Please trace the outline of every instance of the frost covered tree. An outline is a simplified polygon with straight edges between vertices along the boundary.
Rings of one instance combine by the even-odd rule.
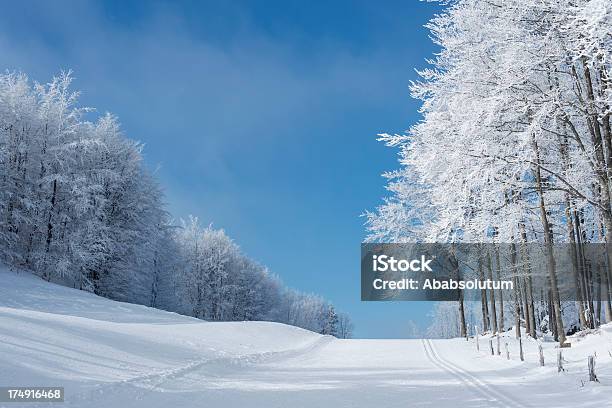
[[[238,246],[221,230],[216,230],[211,227],[201,228],[197,218],[192,217],[176,232],[176,240],[180,254],[180,265],[174,283],[177,293],[188,313],[196,317],[208,320],[226,321],[231,320],[264,320],[276,307],[279,302],[281,285],[278,279],[269,273],[267,269],[254,262],[242,254]]]
[[[430,61],[431,67],[420,71],[421,81],[411,85],[412,95],[422,101],[422,119],[404,135],[381,135],[381,140],[399,149],[401,169],[391,174],[389,188],[391,195],[377,211],[367,214],[368,237],[374,240],[489,243],[491,261],[485,256],[483,273],[489,265],[496,271],[499,244],[516,244],[516,264],[529,265],[530,261],[521,248],[530,243],[540,243],[546,250],[548,261],[546,267],[550,286],[544,300],[549,329],[563,344],[573,309],[581,327],[593,327],[612,318],[610,260],[592,270],[586,268],[580,258],[587,243],[612,241],[612,204],[610,191],[612,168],[612,135],[610,129],[612,42],[612,4],[605,0],[459,0],[447,3],[445,11],[431,20],[428,27],[441,51]],[[534,297],[540,295],[531,292],[529,268],[518,268],[512,277],[519,288],[512,296],[512,315],[534,335],[538,323]],[[557,243],[567,243],[575,260],[574,273],[579,295],[575,309],[561,303],[552,247]],[[501,292],[488,294],[491,307],[481,307],[483,319],[493,331],[505,328],[507,308]]]
[[[274,310],[271,316],[272,320],[300,327],[323,334],[327,334],[342,338],[350,338],[352,335],[353,325],[348,315],[343,313],[336,312],[334,306],[318,295],[302,293],[286,287],[281,293],[279,304]]]
[[[338,318],[338,337],[342,339],[348,339],[352,338],[354,326],[348,314],[344,313],[339,313]]]
[[[420,329],[416,323],[412,320],[409,320],[406,325],[406,333],[405,337],[411,339],[419,339],[423,337]]]
[[[71,76],[65,73],[45,85],[31,84],[24,74],[5,74],[0,76],[0,227],[2,258],[17,266],[33,270],[47,280],[54,280],[116,299],[146,302],[151,281],[150,268],[161,227],[166,223],[166,214],[161,203],[161,191],[142,165],[141,146],[123,137],[116,119],[106,114],[93,123],[84,119],[89,109],[76,107],[77,94],[70,91]]]
[[[325,335],[338,336],[338,326],[339,318],[334,308],[331,304],[327,309],[323,316],[321,316],[322,326],[320,333]]]
[[[187,221],[182,221],[182,227],[177,230],[175,240],[179,248],[180,260],[173,286],[180,301],[177,309],[196,317],[208,320],[225,321],[250,320],[270,320],[290,324],[320,333],[336,336],[350,336],[352,329],[350,318],[342,314],[343,332],[339,331],[339,317],[333,306],[318,295],[304,294],[284,287],[278,278],[270,273],[267,269],[245,256],[234,242],[221,230],[217,230],[211,227],[201,227],[197,218],[192,217]]]
[[[337,335],[337,321],[330,320],[333,307],[321,298],[313,295],[302,295],[283,286],[280,280],[263,266],[244,255],[236,244],[221,230],[200,227],[196,217],[175,226],[164,207],[161,188],[142,162],[142,145],[125,137],[116,118],[108,113],[92,120],[93,109],[78,107],[78,93],[71,91],[71,77],[69,73],[62,74],[47,84],[32,83],[24,74],[0,73],[0,260],[15,267],[32,271],[45,279],[122,301],[137,303],[191,315],[202,319],[222,321],[251,320],[277,320],[319,332],[324,328],[330,334]],[[346,333],[351,322],[345,317]]]

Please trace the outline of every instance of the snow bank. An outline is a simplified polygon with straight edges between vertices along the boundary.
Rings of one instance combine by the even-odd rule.
[[[0,386],[65,386],[66,406],[82,408],[129,407],[138,408],[197,407],[293,407],[441,407],[564,407],[599,408],[612,405],[612,324],[592,333],[571,336],[572,348],[563,350],[565,371],[557,374],[555,362],[557,350],[553,342],[543,342],[546,366],[540,367],[538,361],[538,343],[532,339],[524,339],[525,362],[518,359],[518,344],[511,331],[501,336],[502,355],[490,356],[487,337],[480,337],[480,350],[476,349],[475,339],[425,340],[338,340],[286,325],[264,322],[210,323],[142,306],[112,301],[84,292],[48,283],[30,274],[0,270]],[[588,383],[586,357],[596,353],[599,383]],[[510,360],[505,357],[505,342],[509,346]]]
[[[113,301],[92,294],[46,282],[35,276],[24,272],[17,273],[1,268],[0,276],[0,385],[12,386],[47,385],[65,385],[67,394],[74,393],[93,384],[114,383],[164,373],[169,374],[192,367],[196,364],[215,361],[215,367],[269,358],[310,347],[329,338],[296,327],[270,322],[242,322],[220,323],[207,322],[143,306]]]

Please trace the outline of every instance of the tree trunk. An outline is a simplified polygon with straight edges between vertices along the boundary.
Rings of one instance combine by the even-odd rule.
[[[534,134],[532,134],[532,144],[536,158],[535,175],[536,188],[539,195],[539,202],[540,216],[544,232],[544,236],[548,273],[550,281],[553,306],[553,312],[556,323],[560,345],[564,344],[566,340],[564,327],[561,315],[561,310],[556,272],[556,262],[554,256],[552,241],[552,233],[546,210],[541,176],[539,148]]]
[[[464,295],[462,290],[458,288],[459,303],[460,325],[460,337],[467,337],[467,330],[465,317],[464,302]],[[459,265],[456,257],[454,253],[454,247],[452,252],[450,260],[452,264],[453,271],[454,277],[458,281],[460,277]]]
[[[606,244],[610,243],[612,238],[611,211],[610,203],[611,198],[609,184],[611,169],[609,165],[612,161],[612,137],[610,134],[609,112],[607,112],[600,125],[598,117],[597,106],[595,102],[595,92],[590,69],[584,56],[581,59],[585,83],[586,94],[588,102],[586,103],[589,128],[595,149],[595,155],[598,162],[601,163],[600,177],[604,179],[599,182],[601,189],[600,202],[605,210],[601,211],[606,229]],[[605,282],[600,282],[604,297],[608,299],[607,273],[605,277]],[[612,311],[607,301],[606,304],[606,320],[612,315]],[[612,266],[612,253],[606,250],[608,258],[608,264]],[[607,159],[603,148],[605,140],[608,155]],[[598,310],[601,306],[601,300],[598,304]],[[607,85],[603,83],[604,88]],[[598,312],[598,320],[600,315]]]
[[[559,339],[557,329],[556,319],[554,315],[554,309],[552,295],[551,290],[547,290],[547,312],[549,319],[549,321],[550,329],[552,333],[555,340],[556,341],[560,340]]]
[[[47,232],[46,243],[46,247],[45,252],[48,253],[50,248],[50,245],[52,241],[53,234],[53,230],[52,217],[55,205],[57,193],[57,178],[53,182],[53,190],[51,200],[51,207],[49,211],[48,219]]]
[[[566,192],[564,196],[565,202],[565,214],[570,255],[572,263],[572,269],[576,291],[576,305],[578,310],[580,326],[582,328],[587,328],[587,323],[584,312],[584,300],[582,296],[582,287],[579,275],[579,268],[576,247],[575,231],[572,219],[572,203],[568,192]],[[562,160],[562,168],[565,176],[569,173],[570,161],[568,151],[569,146],[568,137],[564,136],[560,141],[559,148]],[[564,124],[564,129],[566,129],[566,124]]]
[[[529,298],[528,304],[530,317],[531,317],[530,332],[531,337],[535,339],[537,337],[536,332],[536,326],[535,311],[534,300],[531,276],[528,276],[526,280],[527,286],[527,290]]]
[[[491,308],[491,312],[490,319],[492,326],[492,333],[498,333],[497,319],[495,299],[495,290],[491,288],[490,296]],[[493,281],[493,276],[490,251],[487,251],[487,261],[488,279]]]
[[[522,285],[521,285],[523,292],[522,298],[523,304],[523,313],[525,324],[526,334],[531,334],[531,319],[529,307],[528,292],[527,285],[527,281],[526,277],[522,279]]]
[[[606,317],[607,321],[606,322],[608,323],[612,321],[612,278],[610,273],[611,271],[610,266],[606,264],[604,270],[606,274],[607,284],[607,296],[605,300],[607,304],[606,309]]]
[[[605,323],[612,321],[612,306],[610,303],[610,283],[608,278],[609,276],[609,265],[610,260],[608,260],[608,263],[604,262],[600,262],[598,266],[599,274],[599,280],[598,282],[600,286],[598,307],[601,308],[602,302],[603,302],[605,309]],[[609,258],[609,248],[606,237],[602,237],[606,242],[604,245],[604,250]],[[597,317],[601,318],[601,313],[599,312]],[[599,228],[600,233],[601,235],[601,228]]]
[[[531,277],[531,264],[529,255],[529,251],[527,247],[527,237],[525,229],[525,225],[522,223],[520,224],[521,238],[522,256],[524,265],[525,279],[525,296],[527,315],[526,320],[530,320],[529,329],[529,333],[532,338],[536,338],[536,327],[535,312],[533,292]]]
[[[517,339],[521,337],[520,312],[520,289],[518,283],[517,272],[517,266],[516,245],[512,241],[511,248],[511,254],[512,274],[514,286],[515,294],[515,333]]]
[[[459,289],[459,305],[460,321],[461,325],[460,330],[460,336],[462,337],[466,337],[467,335],[467,330],[465,316],[464,306],[463,291]]]
[[[487,292],[486,288],[481,290],[481,307],[482,313],[483,331],[486,332],[489,330],[489,320],[488,311],[487,296]],[[479,256],[478,263],[479,280],[483,281],[485,280],[482,262],[482,260]]]
[[[505,331],[504,312],[503,290],[500,289],[498,292],[499,295],[500,305],[499,317],[498,332],[502,332]],[[496,256],[497,274],[497,279],[501,281],[501,269],[500,256],[499,252],[500,250],[498,246],[496,246],[495,251]]]
[[[597,275],[595,284],[596,286],[596,293],[595,297],[596,303],[596,312],[595,316],[596,326],[599,327],[602,323],[601,319],[602,311],[602,288],[601,269],[601,265],[597,265],[596,271]]]
[[[580,218],[577,210],[574,209],[574,217],[575,233],[577,248],[577,252],[579,268],[579,273],[586,307],[585,314],[585,318],[590,328],[595,328],[594,319],[594,307],[592,295],[592,281],[589,276],[589,271],[584,254],[584,248],[582,238],[583,238]]]

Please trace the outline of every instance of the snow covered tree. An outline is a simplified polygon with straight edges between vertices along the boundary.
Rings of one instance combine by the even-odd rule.
[[[431,62],[433,67],[419,71],[423,80],[412,85],[412,95],[422,101],[423,119],[405,135],[382,135],[381,140],[399,149],[401,169],[393,173],[389,189],[392,194],[376,212],[368,213],[369,239],[426,242],[487,242],[494,245],[513,243],[519,247],[538,242],[546,250],[549,285],[546,296],[548,327],[563,344],[567,327],[567,306],[562,304],[553,253],[553,244],[566,243],[573,254],[576,285],[579,293],[576,310],[582,327],[594,327],[598,322],[612,319],[610,292],[610,268],[602,265],[594,276],[578,260],[587,242],[612,242],[611,178],[612,170],[612,136],[610,129],[612,38],[612,5],[606,0],[458,0],[447,4],[447,9],[428,24],[432,37],[441,50]],[[536,319],[529,271],[513,277],[525,295],[516,292],[513,313],[519,322],[529,322],[529,333],[535,334]],[[482,307],[483,320],[488,321],[493,330],[502,330],[506,321],[501,293],[487,293],[492,307]],[[595,280],[601,281],[601,301],[586,290]],[[530,261],[523,252],[516,260],[528,265]],[[492,264],[495,270],[497,251],[491,251]]]
[[[316,296],[300,294],[284,287],[278,278],[261,265],[244,255],[236,244],[221,230],[200,227],[195,217],[179,226],[173,225],[164,207],[162,191],[154,177],[146,170],[142,158],[142,145],[125,137],[116,118],[107,113],[92,121],[86,120],[93,109],[78,107],[78,93],[70,91],[71,77],[69,73],[62,74],[46,84],[31,83],[24,74],[7,73],[0,75],[0,260],[16,267],[30,270],[47,280],[89,291],[109,298],[152,306],[210,320],[265,320],[274,319],[318,331],[322,328],[334,336],[337,331],[337,318],[333,319],[327,302]]]
[[[144,302],[148,292],[153,248],[167,220],[161,202],[161,191],[142,165],[141,146],[123,137],[116,119],[107,114],[94,122],[84,121],[84,114],[90,110],[76,106],[78,94],[70,91],[71,76],[64,73],[47,85],[31,84],[24,74],[5,74],[0,76],[0,161],[2,192],[0,199],[0,231],[2,257],[12,264],[33,270],[48,280],[54,280],[116,299]]]
[[[344,313],[339,313],[338,318],[338,337],[342,339],[348,339],[352,338],[354,326],[348,314]]]
[[[338,336],[338,317],[333,306],[329,305],[327,308],[327,312],[321,317],[322,323],[322,328],[320,333],[325,335]]]

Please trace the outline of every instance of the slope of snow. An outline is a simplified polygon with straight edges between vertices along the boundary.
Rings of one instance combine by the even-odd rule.
[[[264,322],[211,323],[142,306],[116,302],[83,292],[45,282],[32,275],[1,270],[0,278],[0,386],[65,386],[67,407],[356,407],[595,407],[612,406],[612,326],[608,325],[592,335],[571,338],[573,348],[564,351],[567,371],[558,375],[554,366],[556,351],[553,343],[545,343],[546,367],[538,367],[536,341],[525,340],[526,362],[519,362],[513,336],[502,337],[502,344],[509,342],[511,358],[489,355],[487,338],[480,338],[481,350],[477,352],[474,339],[432,340],[338,340],[286,325]],[[587,383],[586,356],[597,351],[597,372],[601,383]],[[12,402],[7,408],[20,406]]]
[[[153,376],[165,376],[176,375],[204,364],[234,366],[301,351],[330,340],[329,338],[295,327],[269,322],[212,323],[139,305],[117,302],[84,292],[46,282],[28,273],[18,273],[0,270],[0,386],[35,385],[65,385],[67,395],[93,385],[128,382]]]

